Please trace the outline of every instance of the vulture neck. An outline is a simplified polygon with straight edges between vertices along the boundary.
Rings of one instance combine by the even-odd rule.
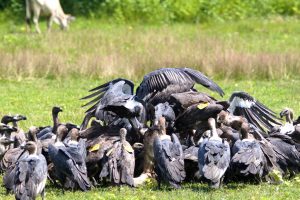
[[[249,127],[247,123],[243,123],[241,127],[241,130],[240,130],[242,137],[242,139],[249,139]]]
[[[71,131],[70,138],[71,141],[77,142],[79,137],[79,131],[77,129],[73,128]]]
[[[63,138],[63,133],[57,133],[57,136],[55,141],[58,142],[62,142]]]
[[[211,138],[219,138],[216,127],[215,119],[211,118],[209,120],[209,125],[211,132]]]
[[[52,113],[53,121],[53,133],[56,134],[59,123],[60,124],[58,116],[58,113]]]
[[[160,124],[160,135],[166,135],[166,128],[165,124]]]
[[[290,113],[286,115],[286,122],[292,124],[293,122],[293,118],[291,113]]]
[[[13,127],[18,129],[18,125],[17,121],[13,121],[12,124],[13,122]]]
[[[120,142],[123,143],[126,141],[126,138],[123,136],[120,137]]]
[[[29,140],[34,141],[32,142],[37,142],[38,140],[36,134],[36,132],[30,131],[29,132]]]
[[[242,139],[249,139],[249,135],[247,131],[241,130]]]

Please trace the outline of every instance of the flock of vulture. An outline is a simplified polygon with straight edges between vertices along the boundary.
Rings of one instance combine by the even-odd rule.
[[[161,68],[146,75],[134,93],[134,83],[123,78],[116,79],[90,90],[91,93],[81,100],[91,100],[83,106],[89,106],[81,125],[60,122],[58,115],[63,110],[57,106],[52,109],[53,125],[42,127],[30,127],[28,132],[24,133],[18,126],[18,121],[27,119],[21,115],[3,116],[0,126],[0,153],[1,159],[0,168],[3,174],[3,184],[8,193],[14,192],[16,199],[33,199],[40,194],[44,199],[45,187],[47,179],[55,185],[64,189],[87,191],[96,186],[109,184],[116,185],[124,184],[135,187],[144,183],[147,178],[156,178],[159,188],[162,183],[166,183],[175,188],[180,188],[182,182],[195,181],[202,181],[207,182],[211,188],[219,188],[223,181],[252,181],[258,183],[262,181],[275,182],[279,177],[290,177],[296,174],[300,168],[300,117],[294,121],[292,109],[284,109],[278,117],[273,111],[245,92],[234,92],[228,101],[220,101],[206,94],[196,90],[195,84],[199,84],[223,96],[224,92],[218,85],[200,72],[189,68]]]

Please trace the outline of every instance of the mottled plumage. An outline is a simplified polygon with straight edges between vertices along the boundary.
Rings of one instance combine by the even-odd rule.
[[[15,170],[14,185],[14,191],[16,199],[24,200],[28,200],[35,199],[37,195],[41,194],[43,200],[44,198],[44,191],[47,178],[47,165],[46,160],[42,154],[37,155],[37,148],[35,142],[28,142],[24,148],[29,151],[29,155],[28,155],[21,159],[17,162]]]
[[[176,135],[172,133],[171,139],[165,135],[160,135],[155,137],[153,147],[154,152],[155,170],[157,174],[157,178],[159,185],[163,181],[168,183],[175,188],[180,188],[180,185],[184,179],[185,179],[186,175],[184,167],[184,157],[182,147]]]
[[[211,131],[211,137],[204,139],[200,146],[198,154],[198,158],[200,175],[209,181],[212,188],[219,188],[221,185],[223,177],[226,171],[229,166],[230,160],[230,147],[227,141],[219,137],[216,131],[215,121],[212,117],[208,120]]]
[[[48,150],[50,158],[54,165],[55,169],[56,176],[59,180],[63,187],[70,189],[75,189],[79,188],[83,191],[89,190],[91,187],[89,180],[87,176],[87,171],[85,162],[86,154],[86,150],[85,141],[81,139],[79,140],[78,145],[72,146],[74,145],[66,146],[61,142],[61,139],[67,130],[68,128],[60,126],[58,129],[59,136],[58,134],[57,140],[54,145],[50,144]],[[59,129],[63,129],[62,131]]]
[[[231,160],[231,167],[233,171],[244,176],[253,175],[257,177],[257,178],[261,178],[263,174],[264,160],[264,156],[259,144],[255,139],[242,139],[244,140],[239,140],[234,143],[232,150],[232,154],[233,156]]]
[[[121,184],[126,184],[130,186],[134,186],[133,175],[134,177],[134,170],[135,164],[134,151],[130,144],[126,141],[126,136],[127,132],[125,128],[121,128],[123,129],[120,129],[120,141],[116,141],[113,145],[112,148],[108,149],[106,153],[106,159],[103,161],[105,162],[102,170],[100,174],[100,178],[106,178],[106,177],[113,183],[118,185]]]

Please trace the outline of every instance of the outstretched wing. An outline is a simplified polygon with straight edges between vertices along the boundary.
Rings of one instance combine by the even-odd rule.
[[[122,78],[118,78],[108,82],[90,90],[88,91],[93,93],[89,95],[82,98],[80,99],[83,100],[94,98],[95,99],[93,99],[81,107],[85,107],[91,105],[92,105],[86,112],[86,113],[95,111],[98,105],[105,94],[110,90],[114,89],[114,93],[116,96],[120,93],[128,94],[133,95],[134,83],[128,80]],[[121,85],[121,88],[115,88],[113,89],[113,86],[120,81],[125,82]]]
[[[229,102],[230,100],[230,106],[228,110],[231,114],[245,117],[248,121],[251,124],[258,128],[262,131],[266,133],[270,131],[274,126],[278,125],[282,125],[280,118],[277,117],[275,112],[271,110],[254,98],[247,93],[245,92],[234,92],[231,96]]]
[[[200,72],[189,68],[163,68],[154,71],[144,76],[144,78],[140,85],[137,89],[136,94],[137,96],[145,101],[149,101],[152,98],[159,92],[165,92],[160,96],[168,96],[173,93],[184,92],[188,91],[193,88],[194,84],[196,83],[200,84],[209,89],[216,92],[222,96],[225,95],[223,91],[217,84]]]

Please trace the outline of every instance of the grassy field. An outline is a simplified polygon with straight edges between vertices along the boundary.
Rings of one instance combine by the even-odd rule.
[[[17,113],[24,114],[28,117],[27,121],[21,123],[21,127],[26,130],[32,125],[51,125],[51,114],[50,110],[53,105],[61,105],[65,111],[60,115],[62,123],[70,121],[79,124],[83,118],[84,110],[79,106],[83,103],[77,99],[87,94],[87,90],[104,82],[104,80],[97,79],[73,78],[55,80],[41,79],[24,80],[20,81],[4,80],[0,81],[0,89],[1,93],[0,104],[1,109],[0,116],[7,113]],[[60,190],[47,184],[47,199],[83,199],[185,199],[188,197],[190,199],[300,199],[300,179],[296,178],[288,181],[281,185],[269,185],[267,184],[255,185],[231,183],[227,185],[222,189],[215,191],[210,190],[206,184],[194,183],[185,183],[182,190],[171,190],[165,189],[160,191],[156,189],[156,184],[149,184],[144,187],[136,189],[125,187],[120,189],[108,187],[100,188],[96,188],[87,193],[75,192],[67,192],[63,195]],[[243,90],[248,92],[277,112],[287,106],[293,108],[298,116],[300,112],[300,95],[295,95],[299,90],[300,80],[295,80],[291,79],[288,81],[243,81],[221,80],[217,81],[224,90],[227,95],[223,99],[228,99],[231,93],[238,90]],[[13,195],[5,196],[5,190],[1,186],[0,193],[0,200],[13,199]],[[210,92],[201,87],[197,87],[203,91]],[[216,97],[221,99],[214,94],[210,93]]]
[[[44,31],[41,35],[25,33],[25,25],[11,22],[0,24],[0,116],[9,113],[13,114],[17,113],[26,115],[28,120],[21,123],[21,127],[26,130],[32,125],[41,126],[52,124],[51,113],[52,106],[57,105],[61,106],[64,111],[60,116],[62,122],[73,122],[80,125],[84,115],[84,109],[80,107],[83,103],[78,100],[87,94],[87,90],[113,78],[122,77],[127,78],[139,83],[145,73],[157,68],[171,66],[186,66],[196,68],[204,72],[214,79],[224,90],[226,95],[223,99],[228,99],[233,91],[241,90],[246,91],[278,113],[285,107],[293,108],[297,116],[300,115],[300,98],[298,94],[300,90],[300,22],[295,19],[274,18],[270,20],[252,21],[253,20],[216,24],[203,24],[199,25],[185,24],[162,25],[116,24],[102,23],[98,21],[77,20],[68,32],[61,32],[56,28],[50,33],[45,33],[45,22],[40,25]],[[216,191],[210,190],[207,185],[198,183],[184,184],[182,190],[156,190],[156,184],[149,184],[144,187],[136,189],[125,187],[120,189],[108,187],[94,189],[88,193],[74,192],[67,192],[63,195],[60,190],[48,185],[46,199],[188,199],[300,199],[300,178],[289,180],[281,185],[270,185],[266,184],[256,185],[231,183]],[[4,188],[0,186],[0,200],[12,199],[13,195],[5,196]],[[205,89],[197,88],[207,92],[220,99],[219,97]]]
[[[50,124],[52,123],[51,110],[53,105],[58,105],[62,107],[64,111],[60,116],[63,122],[73,122],[77,124],[80,124],[83,118],[85,109],[80,107],[85,102],[79,101],[79,98],[88,94],[88,90],[101,84],[109,79],[67,78],[63,79],[39,79],[35,78],[30,80],[27,79],[19,81],[11,80],[0,80],[0,89],[1,93],[0,104],[0,116],[9,113],[15,114],[13,113],[25,114],[28,118],[28,120],[21,123],[22,128],[27,129],[29,126],[34,125],[40,126]],[[299,92],[300,79],[291,79],[289,80],[258,81],[248,80],[241,80],[237,81],[229,80],[215,80],[224,90],[226,94],[224,98],[220,98],[203,87],[197,86],[201,90],[209,93],[219,99],[227,100],[233,91],[245,91],[249,93],[278,113],[284,108],[287,107],[294,109],[296,116],[300,115],[300,96],[296,94]]]
[[[287,78],[300,74],[300,39],[299,34],[300,26],[299,19],[275,17],[267,20],[251,20],[214,24],[178,24],[166,25],[114,24],[104,23],[100,21],[79,19],[72,24],[69,32],[61,32],[56,25],[50,34],[45,31],[46,26],[44,22],[39,25],[43,30],[43,34],[25,34],[25,22],[18,24],[11,22],[0,24],[0,77],[20,78],[25,77],[53,77],[83,74],[89,77],[102,77],[123,75],[135,79],[154,69],[161,67],[188,66],[196,68],[211,76],[231,78]]]

